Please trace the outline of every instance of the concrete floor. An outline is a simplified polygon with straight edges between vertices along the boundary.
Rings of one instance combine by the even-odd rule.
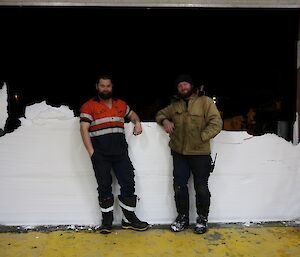
[[[47,231],[42,232],[30,231],[26,233],[6,232],[0,233],[0,257],[93,257],[160,257],[164,256],[173,257],[187,257],[191,256],[212,257],[300,257],[300,227],[268,226],[261,227],[212,227],[205,235],[196,235],[190,230],[178,233],[173,233],[165,228],[152,228],[144,232],[137,232],[128,230],[116,229],[111,234],[103,235],[93,231],[85,230],[80,231],[70,230]]]

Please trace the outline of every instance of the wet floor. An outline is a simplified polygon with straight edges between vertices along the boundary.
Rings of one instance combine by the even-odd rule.
[[[128,230],[116,229],[110,234],[103,235],[91,230],[67,230],[47,231],[39,232],[35,231],[19,232],[4,232],[0,233],[0,257],[92,257],[108,257],[112,256],[129,257],[158,257],[162,256],[175,257],[203,256],[216,257],[228,256],[237,257],[300,257],[300,227],[267,226],[265,227],[220,227],[210,228],[206,234],[202,235],[194,234],[191,229],[178,233],[171,232],[166,228],[152,228],[144,232],[137,232]]]

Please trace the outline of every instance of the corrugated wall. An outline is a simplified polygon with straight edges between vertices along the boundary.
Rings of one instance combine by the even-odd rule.
[[[190,0],[186,1],[182,0],[181,1],[177,0],[127,0],[75,0],[0,0],[0,5],[11,5],[24,6],[28,5],[43,6],[115,6],[158,7],[221,7],[254,8],[258,7],[263,8],[300,8],[300,0]]]

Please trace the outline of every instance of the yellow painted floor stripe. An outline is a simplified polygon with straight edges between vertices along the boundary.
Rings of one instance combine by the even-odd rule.
[[[260,227],[256,228],[246,227],[244,228],[211,228],[205,235],[196,235],[190,230],[178,233],[171,232],[167,229],[150,229],[144,232],[140,232],[118,229],[107,235],[100,234],[96,232],[83,231],[79,232],[71,231],[39,232],[17,233],[0,233],[0,257],[111,257],[188,257],[192,256],[203,257],[295,257],[300,257],[300,227]]]

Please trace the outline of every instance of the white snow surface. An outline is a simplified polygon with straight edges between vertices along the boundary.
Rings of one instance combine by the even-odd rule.
[[[102,219],[97,197],[97,185],[90,159],[81,140],[79,120],[67,106],[52,107],[43,102],[26,108],[25,117],[21,119],[22,125],[13,132],[0,137],[0,224],[29,226],[42,225],[98,225]],[[212,157],[217,153],[216,167],[209,180],[209,186],[212,194],[209,222],[235,222],[292,221],[300,218],[300,146],[292,144],[273,134],[254,137],[244,132],[233,132],[223,131],[211,141]],[[138,217],[152,224],[170,224],[176,216],[172,182],[172,160],[168,146],[169,138],[162,128],[154,122],[142,122],[143,132],[140,136],[133,136],[133,123],[125,123],[126,138],[129,146],[129,154],[135,169],[136,193],[140,199],[136,211]],[[114,179],[115,210],[114,215],[114,224],[121,224],[121,212],[118,202],[119,186]],[[190,184],[190,218],[192,223],[196,218],[194,190],[191,177]]]
[[[3,87],[1,84],[0,86],[0,129],[4,130],[5,125],[8,117],[8,109],[7,111],[8,105],[8,100],[7,87],[5,83],[4,82]],[[2,89],[1,87],[2,86]]]

